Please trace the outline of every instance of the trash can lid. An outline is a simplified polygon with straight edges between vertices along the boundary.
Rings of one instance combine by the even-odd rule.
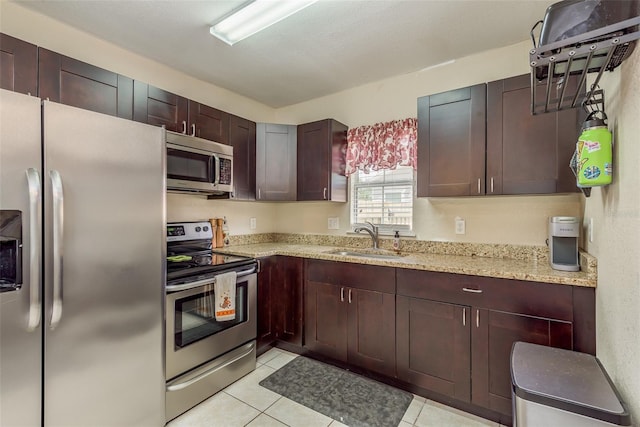
[[[511,357],[511,374],[514,391],[520,398],[619,425],[630,425],[630,417],[608,375],[596,357],[588,354],[523,342],[515,342],[512,348]]]

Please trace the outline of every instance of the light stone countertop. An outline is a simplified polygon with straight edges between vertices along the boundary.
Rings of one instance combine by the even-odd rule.
[[[570,272],[558,271],[551,268],[547,258],[539,259],[520,259],[474,256],[423,253],[413,252],[401,252],[402,257],[391,259],[383,259],[342,255],[327,253],[336,250],[347,250],[364,251],[356,248],[308,244],[298,244],[274,242],[230,246],[216,249],[214,251],[257,258],[278,255],[374,265],[440,272],[490,277],[569,285],[588,287],[596,287],[597,279],[596,273],[589,271]],[[385,253],[392,253],[389,251],[381,251]]]

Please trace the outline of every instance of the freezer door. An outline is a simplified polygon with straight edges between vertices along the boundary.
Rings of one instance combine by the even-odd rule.
[[[42,359],[40,311],[40,274],[41,224],[39,178],[41,168],[40,121],[40,99],[0,89],[0,210],[20,210],[22,242],[22,261],[20,266],[22,283],[19,289],[0,293],[0,426],[35,426],[41,423],[41,371]],[[27,170],[31,180],[31,184],[28,180]]]
[[[164,129],[45,101],[43,105],[44,140],[45,246],[45,305],[44,426],[164,426],[164,394],[163,325],[165,258],[165,188]]]

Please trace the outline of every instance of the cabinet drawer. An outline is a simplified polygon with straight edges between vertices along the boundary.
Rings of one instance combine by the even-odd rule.
[[[314,282],[329,283],[356,288],[395,294],[396,290],[395,281],[395,268],[369,265],[317,260],[307,260],[306,270],[306,279]]]
[[[403,269],[397,269],[397,294],[406,296],[466,305],[476,307],[568,321],[573,321],[573,307],[572,286],[563,285],[463,275]]]

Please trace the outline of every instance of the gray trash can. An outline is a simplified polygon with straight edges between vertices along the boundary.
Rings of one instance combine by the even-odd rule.
[[[515,342],[512,348],[511,359],[513,417],[514,427],[531,427],[535,426],[550,427],[561,426],[592,427],[630,425],[630,416],[605,370],[593,355],[522,342]]]

